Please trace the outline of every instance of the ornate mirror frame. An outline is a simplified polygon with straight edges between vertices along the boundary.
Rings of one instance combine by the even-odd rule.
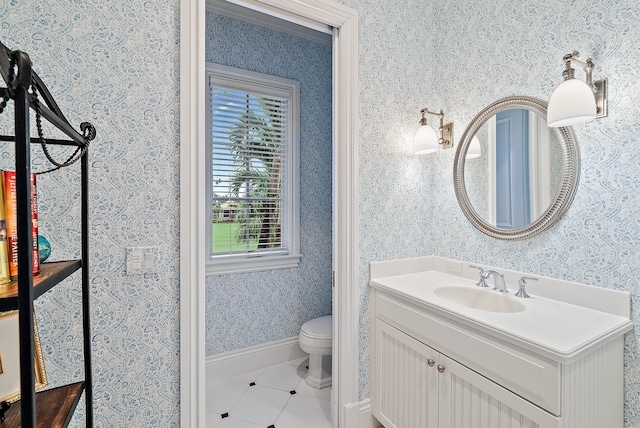
[[[453,173],[455,193],[461,209],[472,225],[488,236],[504,240],[517,240],[530,238],[546,230],[556,223],[567,210],[573,201],[578,186],[580,166],[579,150],[575,133],[571,127],[553,128],[561,148],[562,162],[562,179],[560,189],[554,201],[541,216],[527,226],[517,229],[501,229],[489,223],[479,215],[472,205],[466,190],[464,170],[466,153],[473,137],[487,120],[497,113],[506,110],[516,108],[526,109],[534,112],[546,120],[547,114],[547,102],[533,97],[523,96],[511,96],[499,100],[491,104],[476,115],[463,134],[455,155]]]

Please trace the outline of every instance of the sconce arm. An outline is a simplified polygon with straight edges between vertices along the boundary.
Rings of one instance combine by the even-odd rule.
[[[440,110],[440,112],[435,112],[431,111],[426,108],[424,108],[420,110],[424,118],[425,113],[426,114],[430,114],[436,116],[438,116],[440,119],[442,121],[444,117],[444,113],[443,110]]]
[[[592,75],[593,69],[595,68],[595,64],[593,63],[592,58],[588,58],[586,62],[578,59],[579,55],[579,51],[574,51],[573,53],[567,54],[563,57],[563,61],[565,61],[566,67],[565,71],[563,72],[563,76],[565,80],[574,77],[574,69],[570,66],[574,63],[582,67],[585,73],[586,77],[586,84],[593,89],[594,93],[598,92],[597,86],[593,84]]]

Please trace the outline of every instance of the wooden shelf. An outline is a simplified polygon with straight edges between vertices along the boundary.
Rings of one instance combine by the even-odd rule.
[[[37,276],[33,277],[34,299],[39,297],[58,283],[82,267],[82,260],[71,260],[69,261],[64,261],[45,263],[40,264],[40,272]],[[7,284],[0,285],[0,311],[18,310],[18,282],[15,280]]]
[[[84,389],[84,381],[36,393],[36,419],[38,428],[62,428],[67,427]],[[21,427],[21,421],[20,400],[13,403],[5,415],[5,421],[0,423],[0,428],[17,428]]]

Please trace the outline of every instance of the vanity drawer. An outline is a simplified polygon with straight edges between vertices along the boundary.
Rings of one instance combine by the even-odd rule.
[[[424,308],[418,308],[407,302],[377,293],[375,293],[374,316],[389,324],[484,376],[492,380],[556,416],[560,416],[561,369],[559,363],[542,358],[524,350],[481,333],[472,331],[468,326],[463,327],[434,314],[426,314]]]

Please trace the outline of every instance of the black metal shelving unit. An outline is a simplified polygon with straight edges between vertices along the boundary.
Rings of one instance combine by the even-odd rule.
[[[15,141],[15,164],[17,188],[18,276],[11,284],[2,286],[0,290],[0,311],[19,310],[20,357],[20,374],[21,398],[6,411],[4,422],[0,422],[0,428],[67,427],[83,391],[86,399],[86,427],[93,427],[93,402],[90,336],[88,218],[88,143],[95,138],[95,128],[89,122],[82,122],[79,133],[70,125],[39,76],[34,72],[28,55],[18,50],[12,51],[0,42],[0,73],[6,87],[0,87],[0,113],[11,100],[14,104],[14,136],[0,136],[0,141]],[[46,144],[75,146],[75,152],[63,162],[59,163],[47,156],[52,163],[52,170],[59,169],[80,160],[81,178],[81,231],[82,237],[81,260],[43,263],[39,275],[33,277],[31,198],[31,144],[42,144],[46,153]],[[84,381],[35,393],[33,300],[41,295],[78,270],[81,270],[84,367]],[[45,120],[64,133],[69,139],[44,139],[38,126],[38,137],[31,138],[30,109],[36,112],[36,121]]]

